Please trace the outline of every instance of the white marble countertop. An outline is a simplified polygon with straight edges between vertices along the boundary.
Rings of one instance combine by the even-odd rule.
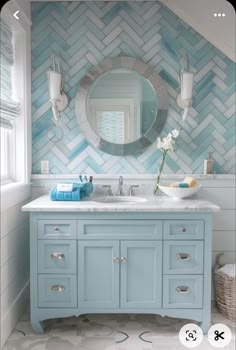
[[[139,196],[147,200],[144,202],[130,202],[108,203],[100,203],[93,200],[93,197],[90,197],[85,200],[79,201],[51,201],[49,195],[44,195],[21,207],[23,211],[46,212],[170,212],[168,211],[175,212],[204,212],[219,211],[220,207],[208,201],[199,199],[188,199],[188,198],[180,200],[162,196]]]

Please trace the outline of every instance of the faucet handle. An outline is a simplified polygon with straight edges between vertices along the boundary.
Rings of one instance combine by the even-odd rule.
[[[106,188],[107,188],[107,194],[105,195],[109,196],[113,196],[113,191],[112,193],[111,185],[104,185],[101,187]]]
[[[140,186],[138,185],[131,185],[129,189],[129,196],[135,196],[134,188],[138,188]]]

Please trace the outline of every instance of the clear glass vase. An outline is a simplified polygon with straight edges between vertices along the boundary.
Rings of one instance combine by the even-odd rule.
[[[165,161],[165,157],[166,157],[168,151],[164,151],[162,155],[162,157],[159,162],[158,170],[158,174],[156,179],[156,183],[154,189],[154,193],[156,196],[159,190],[159,187],[160,183],[161,175],[163,171]]]

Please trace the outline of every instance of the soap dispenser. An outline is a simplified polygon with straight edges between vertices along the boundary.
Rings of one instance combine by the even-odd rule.
[[[205,159],[204,162],[204,173],[205,175],[210,174],[214,174],[214,162],[212,157],[212,153],[210,151],[208,154],[208,159]]]

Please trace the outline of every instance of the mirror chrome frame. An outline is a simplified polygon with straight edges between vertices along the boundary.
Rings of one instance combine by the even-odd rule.
[[[150,66],[139,59],[128,57],[116,57],[107,59],[91,69],[82,79],[78,88],[75,100],[75,111],[81,132],[82,132],[90,144],[106,153],[118,156],[124,156],[139,153],[149,146],[155,141],[162,130],[166,121],[168,112],[168,95],[165,81],[161,78],[157,72],[153,70]],[[158,107],[157,114],[153,123],[149,130],[137,140],[133,142],[125,144],[117,144],[109,142],[99,136],[92,128],[87,117],[87,99],[90,89],[95,81],[97,79],[105,73],[113,69],[117,69],[120,68],[133,70],[149,81],[155,92],[158,98]]]

